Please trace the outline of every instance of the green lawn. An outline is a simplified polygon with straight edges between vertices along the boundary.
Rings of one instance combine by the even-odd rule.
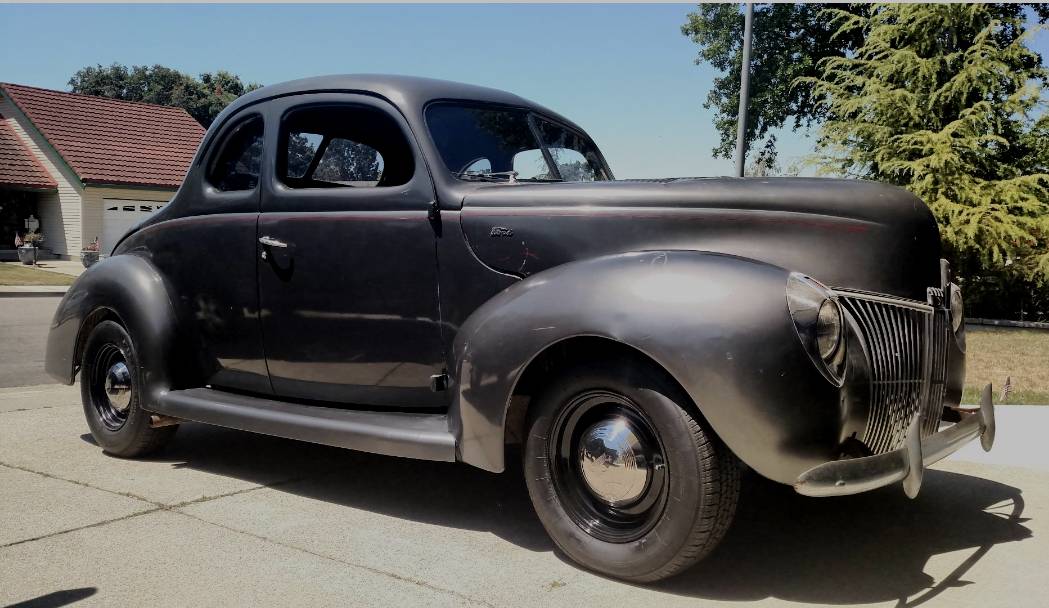
[[[28,286],[51,285],[71,285],[75,278],[68,275],[36,269],[30,266],[23,265],[19,262],[1,262],[0,267],[0,286]]]
[[[994,386],[994,403],[1021,404],[1049,404],[1049,330],[972,326],[967,329],[967,369],[965,389],[961,403],[976,404],[979,400],[979,391],[988,381]],[[1011,378],[1012,391],[1004,401],[1000,401],[1001,389],[1007,377]]]

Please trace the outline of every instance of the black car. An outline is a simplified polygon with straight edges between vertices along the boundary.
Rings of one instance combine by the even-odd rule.
[[[526,481],[539,518],[562,551],[589,568],[632,581],[652,581],[677,573],[706,555],[724,535],[736,509],[741,465],[811,496],[850,494],[900,482],[911,497],[918,493],[924,468],[977,436],[989,450],[995,432],[989,386],[979,410],[958,408],[964,376],[965,340],[961,295],[941,254],[936,222],[924,203],[902,189],[857,180],[720,178],[616,181],[596,145],[578,126],[548,109],[505,92],[436,80],[386,76],[331,76],[264,87],[237,100],[215,120],[172,203],[125,235],[109,256],[79,277],[59,306],[48,340],[47,370],[67,384],[80,372],[85,414],[96,442],[110,454],[134,458],[159,448],[172,438],[180,421],[196,421],[312,442],[410,458],[460,462],[503,472],[508,445],[521,444]]]

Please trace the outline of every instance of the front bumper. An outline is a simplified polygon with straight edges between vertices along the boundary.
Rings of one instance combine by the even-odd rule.
[[[920,415],[915,415],[910,424],[903,446],[893,451],[872,456],[839,460],[825,463],[812,468],[801,474],[793,485],[799,494],[815,497],[849,495],[868,491],[902,481],[905,493],[913,499],[918,493],[922,482],[924,468],[944,458],[978,436],[985,451],[990,451],[995,435],[994,409],[991,397],[991,384],[982,390],[980,408],[964,414],[959,422],[922,440]]]

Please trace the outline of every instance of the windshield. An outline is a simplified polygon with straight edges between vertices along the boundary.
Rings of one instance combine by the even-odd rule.
[[[432,137],[447,168],[459,179],[479,181],[593,181],[610,179],[595,146],[585,136],[523,109],[439,103],[426,108],[426,121]]]

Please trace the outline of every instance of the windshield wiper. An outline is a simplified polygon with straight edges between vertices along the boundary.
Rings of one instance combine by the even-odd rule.
[[[545,177],[517,178],[518,172],[514,171],[497,172],[471,171],[467,170],[455,174],[459,179],[504,183],[533,182],[562,182],[562,179]]]
[[[462,179],[480,181],[502,183],[517,183],[517,171],[493,172],[477,171],[465,170],[455,174],[456,177]]]

